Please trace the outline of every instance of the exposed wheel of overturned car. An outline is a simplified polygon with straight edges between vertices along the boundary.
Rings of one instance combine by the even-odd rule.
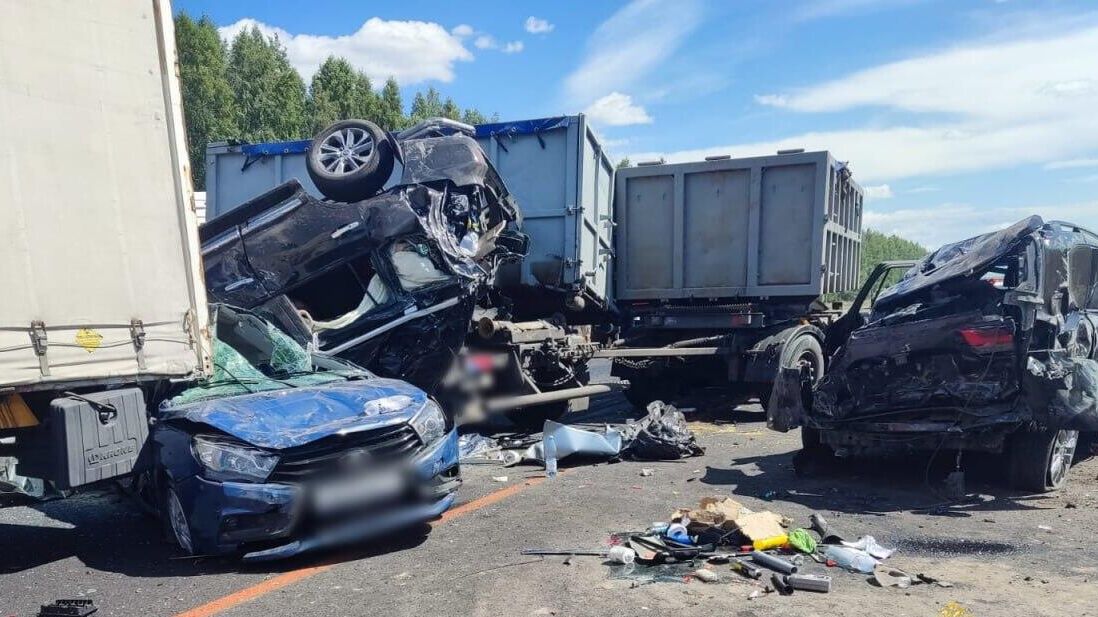
[[[328,198],[339,201],[357,201],[371,197],[383,187],[393,170],[395,158],[394,145],[384,130],[375,124],[365,120],[350,119],[333,123],[317,134],[310,147],[306,159],[307,172],[319,191]]]
[[[817,337],[807,334],[802,334],[786,345],[782,355],[782,368],[799,368],[804,371],[808,371],[812,376],[813,383],[818,383],[824,374],[824,356],[822,347]],[[831,448],[821,442],[819,430],[803,425],[800,430],[802,449],[815,454],[831,453]],[[769,395],[764,400],[764,404],[769,403]]]
[[[1010,482],[1015,488],[1039,492],[1046,492],[1060,489],[1066,482],[1078,441],[1079,432],[1072,430],[1048,430],[1044,431],[1020,431],[1012,437],[1009,447],[1009,466]]]

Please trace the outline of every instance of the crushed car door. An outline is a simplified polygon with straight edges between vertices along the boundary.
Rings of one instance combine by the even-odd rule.
[[[247,256],[266,288],[277,293],[303,283],[337,264],[368,251],[370,247],[360,241],[367,236],[367,228],[360,209],[353,204],[312,199],[298,186],[278,203],[251,218],[240,227]]]
[[[825,357],[830,357],[846,340],[852,332],[866,324],[866,314],[882,290],[886,288],[886,284],[895,282],[896,274],[907,271],[914,266],[916,262],[911,260],[897,260],[878,263],[872,270],[845,314],[825,329]]]

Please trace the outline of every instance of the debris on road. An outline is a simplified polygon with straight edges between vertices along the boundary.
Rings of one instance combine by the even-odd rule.
[[[97,612],[98,608],[94,606],[94,601],[91,599],[62,599],[48,605],[42,605],[37,617],[87,617]]]
[[[622,455],[637,460],[677,460],[704,454],[704,449],[698,445],[694,434],[687,426],[685,418],[682,413],[673,406],[658,400],[648,404],[646,417],[628,427],[628,443]]]

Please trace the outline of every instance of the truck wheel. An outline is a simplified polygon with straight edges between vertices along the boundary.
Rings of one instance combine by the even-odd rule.
[[[376,194],[385,184],[393,170],[395,158],[393,145],[383,130],[372,122],[352,119],[337,122],[327,127],[314,138],[307,154],[306,164],[309,175],[315,185],[323,195],[333,200],[349,202],[363,200]]]
[[[782,356],[782,366],[786,368],[796,368],[802,366],[808,366],[814,375],[814,383],[819,381],[824,376],[824,356],[821,344],[816,337],[808,334],[802,334],[785,346]]]
[[[1037,492],[1047,492],[1056,490],[1064,486],[1074,455],[1079,435],[1079,431],[1069,430],[1049,430],[1045,431],[1020,431],[1010,440],[1008,453],[1010,481],[1015,488]]]
[[[568,409],[568,401],[558,402],[512,410],[504,413],[508,420],[517,427],[525,432],[538,432],[542,430],[546,420],[558,421],[564,416]]]

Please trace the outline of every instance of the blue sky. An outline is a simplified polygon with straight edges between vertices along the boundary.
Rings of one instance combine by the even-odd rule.
[[[176,0],[175,9],[212,17],[227,37],[251,22],[282,37],[292,61],[307,78],[327,54],[343,55],[378,81],[394,74],[409,100],[415,91],[432,85],[458,102],[510,120],[586,111],[614,156],[643,160],[662,156],[671,161],[697,160],[708,154],[756,155],[790,147],[830,150],[849,163],[868,194],[866,224],[882,231],[899,233],[931,246],[1001,227],[1032,213],[1069,220],[1098,231],[1098,3],[1066,0],[720,0],[543,2],[539,1],[444,2],[412,0],[382,3],[341,0],[243,2]]]

